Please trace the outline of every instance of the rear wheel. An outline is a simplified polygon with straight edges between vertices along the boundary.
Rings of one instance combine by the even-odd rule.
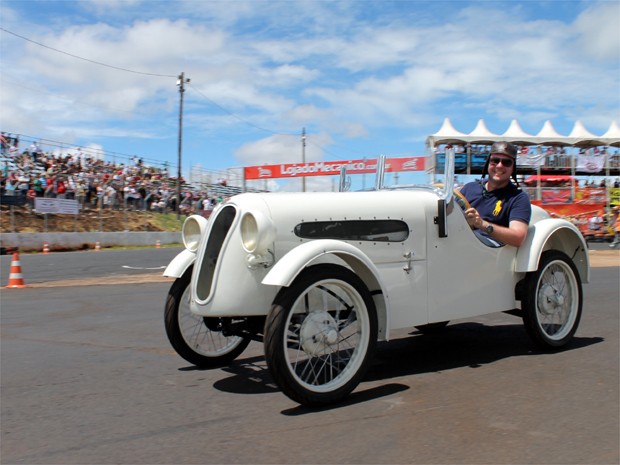
[[[227,321],[222,318],[201,317],[192,313],[189,306],[190,298],[190,283],[192,270],[191,266],[181,278],[176,279],[169,292],[166,303],[165,314],[165,327],[167,336],[173,348],[185,360],[201,368],[213,368],[227,365],[239,356],[251,342],[251,338],[246,338],[238,336],[227,336],[223,334]]]
[[[304,270],[290,287],[282,289],[276,298],[266,321],[264,342],[267,361],[271,374],[282,391],[290,398],[306,406],[320,406],[336,402],[344,398],[358,385],[368,366],[376,345],[377,333],[377,319],[375,306],[367,287],[351,270],[335,265],[316,265]]]
[[[565,254],[559,251],[547,251],[542,254],[538,270],[527,274],[524,283],[524,297],[522,303],[523,317],[526,330],[536,345],[544,349],[552,349],[562,347],[570,341],[577,329],[580,320],[582,309],[582,289],[580,277],[571,259]]]

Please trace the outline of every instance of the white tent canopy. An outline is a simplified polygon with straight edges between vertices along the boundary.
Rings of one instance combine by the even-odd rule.
[[[598,137],[586,129],[580,120],[576,121],[572,130],[568,137],[574,140],[572,145],[579,146],[594,146],[609,145],[602,142],[602,138]]]
[[[523,130],[517,120],[512,120],[508,129],[501,135],[497,135],[488,130],[483,119],[479,120],[475,129],[467,135],[455,129],[450,120],[447,116],[438,132],[427,138],[427,145],[434,147],[444,144],[488,144],[498,141],[505,141],[514,143],[518,145],[555,145],[579,147],[606,146],[620,146],[620,127],[616,121],[612,122],[607,132],[601,136],[597,136],[586,129],[581,121],[576,121],[570,135],[564,136],[558,134],[549,120],[545,123],[537,135],[530,135]]]
[[[564,142],[565,137],[559,134],[555,129],[549,119],[544,124],[542,128],[539,132],[536,137],[543,141],[541,145],[560,145]]]
[[[608,145],[620,146],[620,127],[616,121],[612,121],[612,122],[607,132],[603,134],[602,138],[611,140],[612,142]]]
[[[521,145],[533,145],[534,136],[527,133],[522,129],[519,123],[515,118],[511,122],[509,127],[502,137],[512,142],[517,143]]]
[[[469,137],[473,137],[477,140],[471,143],[482,144],[492,144],[498,137],[498,135],[491,132],[487,127],[483,119],[480,119],[477,124],[476,128],[469,134]]]
[[[456,130],[453,126],[449,119],[450,118],[445,118],[442,126],[439,130],[435,135],[430,137],[439,136],[442,140],[441,144],[455,144],[462,143],[464,138],[468,137],[467,135]],[[440,145],[438,144],[432,144],[435,145]]]

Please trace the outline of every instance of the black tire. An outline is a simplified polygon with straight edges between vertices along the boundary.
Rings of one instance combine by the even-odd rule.
[[[440,322],[429,323],[424,325],[415,326],[415,329],[426,335],[431,335],[441,333],[448,325],[449,321],[444,321]]]
[[[265,324],[264,337],[265,354],[271,374],[279,388],[291,399],[305,406],[316,407],[338,402],[348,395],[360,382],[368,367],[376,346],[378,329],[376,309],[371,295],[365,284],[350,270],[339,265],[314,265],[302,271],[290,287],[281,289],[274,302]]]
[[[556,349],[566,345],[573,337],[577,329],[581,317],[583,300],[581,279],[575,265],[569,257],[561,251],[545,251],[541,257],[538,270],[527,274],[524,281],[522,306],[524,323],[527,333],[538,347],[545,350]]]
[[[201,368],[215,368],[227,365],[238,357],[247,347],[252,339],[235,336],[225,336],[218,328],[222,326],[220,318],[210,318],[197,316],[189,311],[189,288],[193,266],[190,267],[181,278],[176,279],[170,289],[167,297],[164,317],[166,334],[172,346],[179,355],[188,362]]]

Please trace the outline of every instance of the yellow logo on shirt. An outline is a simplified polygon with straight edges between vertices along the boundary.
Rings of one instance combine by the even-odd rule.
[[[495,206],[493,213],[494,216],[498,216],[500,214],[502,207],[502,200],[498,200]]]

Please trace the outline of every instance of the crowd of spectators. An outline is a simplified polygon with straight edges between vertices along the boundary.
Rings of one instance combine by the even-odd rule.
[[[106,162],[79,148],[68,151],[44,152],[36,140],[21,143],[26,147],[20,148],[20,137],[2,132],[0,136],[1,147],[0,170],[0,193],[3,198],[22,196],[32,210],[36,197],[75,199],[82,209],[142,210],[160,212],[177,212],[177,206],[181,214],[199,213],[208,216],[217,206],[229,196],[241,192],[240,188],[226,185],[226,179],[222,178],[198,188],[182,182],[181,201],[178,203],[176,177],[170,177],[166,164],[157,167],[148,165],[140,157],[127,158],[125,163]],[[611,181],[603,179],[598,187],[620,187],[620,180]],[[583,181],[585,187],[596,187],[595,181]],[[465,148],[460,145],[459,152]]]
[[[180,205],[177,198],[176,178],[169,176],[167,166],[159,167],[147,166],[140,157],[134,157],[127,163],[106,162],[89,155],[78,148],[70,153],[58,153],[44,152],[35,140],[24,150],[19,149],[19,138],[2,133],[0,138],[2,157],[0,164],[0,192],[2,196],[21,196],[26,198],[29,206],[33,209],[36,197],[68,199],[76,199],[82,209],[145,210],[160,212],[176,212],[178,207],[181,214],[203,213],[206,217],[218,203],[223,201],[223,195],[194,189],[182,182],[181,198]]]

